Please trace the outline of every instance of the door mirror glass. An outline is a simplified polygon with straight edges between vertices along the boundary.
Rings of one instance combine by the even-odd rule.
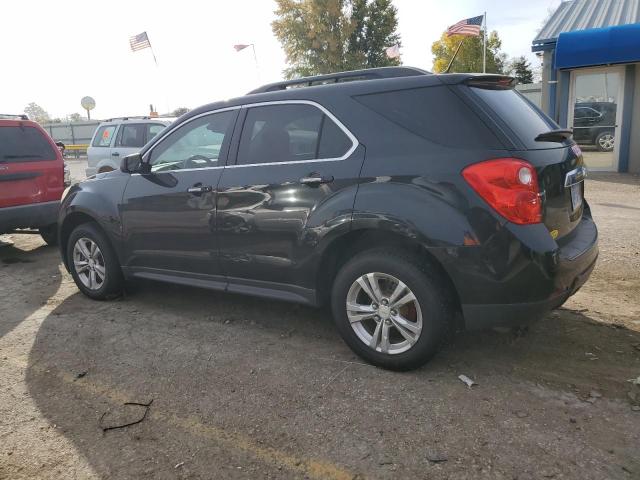
[[[121,171],[125,173],[144,173],[145,165],[142,160],[142,157],[140,153],[134,153],[126,156],[122,159],[120,167]]]

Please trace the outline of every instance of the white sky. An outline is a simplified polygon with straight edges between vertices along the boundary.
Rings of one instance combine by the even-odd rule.
[[[37,102],[54,117],[62,117],[75,112],[85,114],[80,105],[80,98],[88,94],[97,101],[92,118],[148,114],[148,104],[153,103],[159,112],[166,112],[180,106],[194,108],[202,104],[243,94],[260,84],[279,80],[285,65],[284,55],[270,28],[275,4],[272,0],[184,0],[173,2],[138,0],[85,1],[34,0],[3,2],[0,26],[0,113],[21,113],[29,102]],[[394,0],[399,12],[399,29],[403,45],[401,51],[403,64],[430,69],[432,64],[431,45],[448,26],[464,18],[482,14],[486,9],[489,30],[497,30],[503,41],[503,51],[510,56],[527,55],[535,67],[539,63],[530,50],[531,42],[549,11],[559,4],[561,0]],[[147,30],[159,64],[156,69],[149,50],[130,52],[128,37]],[[258,74],[250,47],[236,54],[232,46],[239,43],[255,43],[259,67]]]

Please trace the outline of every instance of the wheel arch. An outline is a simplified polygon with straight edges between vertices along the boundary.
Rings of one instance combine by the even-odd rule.
[[[334,239],[324,250],[320,260],[316,278],[316,287],[318,303],[326,304],[330,296],[331,286],[340,268],[354,255],[365,251],[387,247],[410,252],[426,263],[442,280],[457,313],[461,313],[461,305],[457,289],[451,277],[436,256],[418,241],[396,232],[385,230],[367,228],[352,230]]]

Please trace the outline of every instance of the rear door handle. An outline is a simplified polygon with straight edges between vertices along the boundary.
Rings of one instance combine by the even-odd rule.
[[[187,192],[191,194],[198,195],[204,193],[210,192],[212,191],[212,187],[210,186],[196,185],[193,186],[188,188]]]
[[[111,155],[116,157],[119,156],[119,152],[115,152],[111,154]]]
[[[333,176],[319,176],[311,175],[313,176],[304,177],[300,179],[300,183],[313,186],[313,185],[317,185],[329,183],[333,182],[334,178]]]

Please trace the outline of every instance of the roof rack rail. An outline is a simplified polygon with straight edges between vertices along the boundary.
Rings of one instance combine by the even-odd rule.
[[[109,122],[107,121],[121,120],[140,119],[150,119],[155,117],[153,117],[146,115],[148,116],[133,116],[117,117],[113,117],[102,121]]]
[[[264,85],[249,92],[249,94],[269,92],[284,90],[288,89],[337,83],[360,80],[369,80],[386,78],[403,77],[432,74],[430,72],[414,67],[380,67],[375,68],[349,71],[301,78]]]
[[[28,116],[25,114],[0,114],[0,119],[12,119],[25,120],[29,120]]]

